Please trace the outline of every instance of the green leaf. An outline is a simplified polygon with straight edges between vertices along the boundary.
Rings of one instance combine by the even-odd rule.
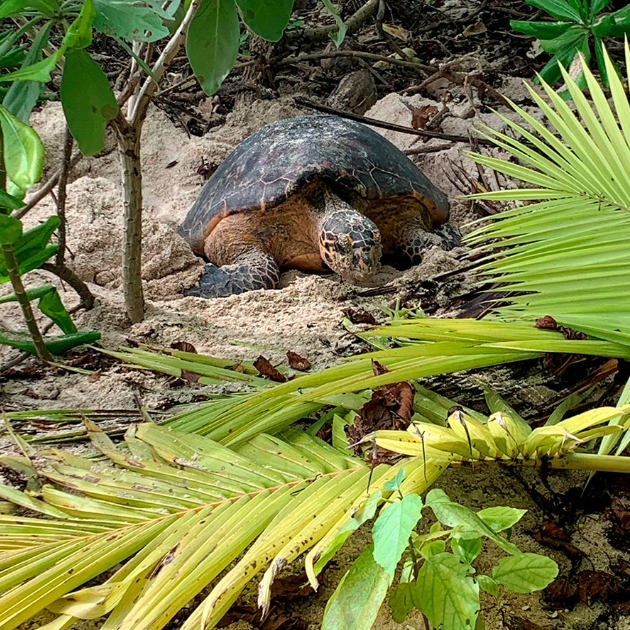
[[[335,5],[329,0],[322,0],[323,3],[328,10],[331,14],[334,20],[338,27],[337,32],[331,33],[330,37],[338,48],[343,41],[345,37],[347,31],[347,27],[341,18]]]
[[[10,211],[18,209],[25,205],[23,201],[15,197],[0,189],[0,212],[4,211],[2,210]]]
[[[21,121],[8,111],[4,106],[0,105],[0,128],[2,132],[5,170],[13,183],[24,192],[40,179],[43,170],[44,150],[43,144],[35,130]]]
[[[415,575],[414,574],[415,569],[413,559],[408,557],[405,561],[398,585],[391,591],[389,603],[392,613],[392,617],[396,623],[402,624],[407,617],[414,609],[420,607],[416,601]]]
[[[576,22],[581,20],[578,10],[576,10],[563,0],[527,0],[527,3],[534,7],[542,9],[558,20],[568,20]]]
[[[558,566],[552,559],[538,554],[530,553],[523,553],[512,556],[501,558],[493,571],[493,579],[513,592],[526,593],[543,589],[551,583],[558,575]]]
[[[108,123],[116,117],[119,108],[105,73],[84,49],[67,53],[60,90],[62,105],[70,131],[78,143],[81,151],[84,155],[94,155],[103,149],[105,132]]]
[[[0,7],[0,19],[20,14],[26,9],[34,9],[52,18],[59,10],[59,4],[54,0],[5,0]]]
[[[476,580],[480,587],[495,597],[498,593],[498,585],[496,581],[490,577],[483,574],[476,575]]]
[[[509,507],[497,507],[484,508],[476,513],[479,518],[491,529],[495,532],[500,532],[510,528],[515,524],[520,521],[528,510]]]
[[[591,9],[591,17],[595,16],[607,6],[610,4],[611,0],[592,0]]]
[[[88,47],[92,42],[92,29],[95,16],[95,10],[93,0],[84,0],[80,14],[70,26],[64,38],[63,42],[67,47],[69,51],[79,50]]]
[[[0,244],[5,245],[12,245],[22,236],[22,223],[17,219],[4,214],[0,214]]]
[[[482,548],[482,541],[480,537],[467,539],[465,538],[459,538],[454,535],[451,541],[451,546],[454,554],[465,562],[470,565],[479,554]]]
[[[467,576],[467,564],[462,562],[452,554],[444,553],[428,558],[424,563],[419,572],[415,590],[417,600],[422,611],[427,617],[433,626],[442,630],[461,630],[467,628],[474,628],[480,607],[479,600],[479,588],[477,584],[471,577]]]
[[[42,82],[36,81],[15,81],[9,89],[3,100],[3,104],[11,113],[24,122],[28,124],[31,112],[40,96],[43,86]],[[41,60],[43,50],[48,44],[50,31],[53,24],[51,20],[39,30],[28,51],[23,64],[23,68],[30,66]]]
[[[240,32],[237,9],[234,0],[202,0],[200,5],[189,27],[186,42],[186,47],[188,58],[203,90],[210,95],[216,92],[235,64],[238,54]]]
[[[450,527],[457,528],[460,537],[476,538],[481,535],[489,538],[505,551],[511,554],[520,554],[520,549],[497,534],[488,527],[477,514],[466,507],[451,501],[442,489],[434,489],[427,494],[426,503],[434,512],[436,516],[441,523]]]
[[[45,344],[51,354],[60,355],[79,345],[88,344],[92,344],[100,339],[100,332],[80,332],[53,338],[47,337],[44,338]],[[34,344],[28,333],[11,333],[4,331],[0,336],[0,344],[7,345],[35,355],[37,354]]]
[[[38,307],[43,314],[47,316],[66,334],[77,333],[78,331],[72,319],[64,306],[56,289],[51,286],[51,290],[41,297]]]
[[[370,630],[375,620],[387,592],[390,581],[388,574],[373,558],[373,545],[368,545],[363,551],[342,579],[328,602],[324,614],[322,625],[322,630]]]
[[[512,29],[523,34],[543,40],[556,38],[565,33],[570,27],[574,26],[574,22],[543,22],[525,21],[511,20],[510,25]]]
[[[397,564],[408,544],[410,535],[420,518],[423,505],[420,496],[413,494],[408,494],[401,500],[389,505],[382,510],[373,527],[374,558],[385,570],[393,580]]]
[[[39,266],[57,251],[57,245],[47,245],[52,234],[59,224],[59,219],[56,215],[48,219],[47,221],[24,233],[14,245],[15,252],[20,268],[20,273],[23,274]],[[7,282],[9,279],[6,264],[0,251],[0,282]]]
[[[63,48],[55,53],[38,62],[20,69],[11,73],[0,75],[0,83],[19,81],[36,81],[45,83],[51,81],[50,73],[55,67],[57,63],[63,54]]]
[[[152,1],[144,2],[140,0],[94,0],[94,7],[95,11],[94,26],[98,31],[107,34],[113,34],[129,42],[134,41],[154,42],[168,36],[170,32],[163,22],[164,18],[172,18],[172,13],[161,10],[159,2]],[[180,2],[172,2],[171,7],[174,12],[178,7]]]
[[[405,477],[405,468],[400,468],[395,477],[384,483],[383,488],[386,490],[395,491],[399,489]]]
[[[265,0],[237,0],[244,21],[256,34],[265,39],[272,41],[277,41],[282,37],[283,33],[289,22],[290,16],[293,8],[294,0],[276,0],[272,2]]]

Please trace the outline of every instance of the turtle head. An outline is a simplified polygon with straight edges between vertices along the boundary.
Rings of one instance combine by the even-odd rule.
[[[345,208],[335,209],[327,213],[322,223],[319,246],[322,259],[328,267],[341,276],[343,280],[351,283],[364,281],[369,279],[379,271],[382,250],[380,232],[375,223],[349,206]]]

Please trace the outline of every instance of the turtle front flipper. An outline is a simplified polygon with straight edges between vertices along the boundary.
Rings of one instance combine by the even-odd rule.
[[[426,249],[432,246],[437,246],[448,251],[460,245],[461,241],[461,234],[451,224],[447,223],[432,231],[427,231],[422,220],[419,218],[415,221],[409,221],[401,230],[397,246],[397,256],[407,265],[416,265],[421,263]]]
[[[261,289],[273,289],[278,287],[280,276],[280,270],[278,265],[272,257],[263,252],[248,252],[235,260],[232,264],[219,267],[211,263],[207,264],[198,284],[183,291],[183,295],[209,298],[226,297],[230,295],[240,294],[249,291]]]

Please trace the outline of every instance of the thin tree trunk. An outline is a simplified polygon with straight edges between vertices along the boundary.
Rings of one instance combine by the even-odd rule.
[[[123,270],[123,282],[126,310],[133,324],[143,321],[145,307],[142,283],[141,267],[142,245],[142,207],[143,203],[142,188],[142,176],[140,154],[140,131],[134,126],[124,123],[115,125],[117,135],[118,149],[121,160],[124,215]]]
[[[65,212],[66,206],[67,184],[71,168],[71,163],[73,142],[73,138],[66,124],[61,170],[58,185],[57,204],[57,212],[60,222],[58,233],[58,240],[59,248],[56,255],[56,265],[63,265],[65,260],[66,238],[66,216]]]
[[[37,354],[40,359],[48,362],[52,361],[52,357],[46,346],[34,316],[29,299],[24,288],[19,270],[19,266],[13,245],[2,245],[2,250],[11,282],[18,301],[21,307],[28,330],[34,343]]]

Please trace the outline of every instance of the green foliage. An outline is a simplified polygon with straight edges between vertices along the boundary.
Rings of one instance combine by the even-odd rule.
[[[289,23],[290,16],[293,8],[294,0],[277,0],[274,2],[261,2],[261,0],[239,0],[238,3],[243,20],[252,30],[265,39],[272,41],[278,41],[282,36],[284,31]]]
[[[593,102],[587,101],[577,84],[562,70],[567,86],[575,105],[576,113],[543,81],[549,102],[531,90],[532,97],[547,118],[545,125],[515,105],[523,120],[523,125],[504,119],[507,125],[529,143],[486,127],[484,134],[520,161],[516,163],[477,154],[472,157],[481,164],[528,183],[530,187],[483,193],[478,198],[520,202],[528,200],[534,203],[517,206],[493,216],[495,220],[470,234],[467,241],[483,256],[480,270],[487,280],[503,283],[498,290],[506,294],[505,304],[495,309],[497,319],[532,321],[550,315],[558,324],[584,332],[592,337],[630,345],[630,252],[625,245],[630,238],[630,191],[627,168],[630,158],[630,104],[621,81],[614,71],[608,55],[604,53],[616,115],[601,88],[584,62],[583,70]],[[626,56],[630,61],[630,50],[626,44]]]
[[[343,41],[347,32],[347,28],[340,16],[336,7],[331,0],[322,0],[323,3],[333,17],[338,28],[336,32],[331,33],[330,37],[338,48]]]
[[[343,577],[334,593],[327,603],[322,624],[322,630],[370,630],[387,593],[391,578],[378,562],[373,558],[373,545],[368,545]]]
[[[419,535],[412,531],[419,519],[422,504],[419,497],[409,494],[384,507],[373,528],[374,546],[366,548],[336,590],[327,608],[336,612],[332,620],[325,615],[323,629],[371,627],[385,595],[382,582],[393,579],[393,571],[405,550],[407,554],[398,584],[391,593],[389,602],[395,622],[402,623],[414,609],[420,610],[434,626],[447,630],[469,630],[476,627],[480,610],[479,587],[496,596],[499,583],[508,590],[524,593],[543,589],[557,576],[558,568],[553,560],[533,553],[523,553],[504,538],[495,534],[483,521],[480,514],[451,501],[442,490],[431,490],[426,497],[426,506],[431,508],[439,522],[448,530],[436,523],[427,534]],[[482,550],[482,538],[487,538],[512,555],[499,559],[490,576],[477,573],[472,564]],[[525,512],[511,508],[491,508],[485,515],[500,527],[517,523]],[[397,548],[396,540],[405,540],[402,549],[391,552],[383,559],[378,551],[390,545]],[[390,527],[393,521],[407,523],[403,536],[396,538],[397,527]],[[388,516],[396,506],[401,516]],[[380,565],[385,571],[379,574],[374,565]],[[450,541],[451,551],[447,551],[446,543]],[[345,619],[347,626],[339,625]],[[360,617],[361,625],[355,625]],[[417,502],[409,501],[414,496]]]
[[[511,25],[514,30],[539,39],[544,50],[553,56],[541,71],[540,77],[548,83],[554,83],[562,77],[561,66],[569,68],[581,52],[588,65],[592,55],[592,44],[594,47],[598,66],[604,85],[608,86],[609,72],[616,71],[606,65],[603,54],[604,46],[603,40],[608,37],[623,37],[630,34],[630,5],[613,13],[601,14],[611,0],[526,0],[528,4],[545,11],[554,18],[557,22],[543,22],[511,20]],[[587,85],[584,73],[580,72],[576,81],[581,90]]]
[[[40,178],[43,165],[43,146],[36,132],[0,104],[0,146],[6,172],[20,198],[0,189],[0,245],[10,248],[10,256],[17,268],[17,273],[21,275],[40,266],[56,253],[58,246],[49,244],[50,237],[59,224],[59,218],[55,216],[34,228],[24,232],[22,222],[8,213],[22,205],[21,198],[32,184]],[[37,299],[39,310],[62,330],[63,336],[49,339],[46,345],[50,352],[56,354],[61,353],[77,345],[96,341],[101,335],[93,332],[79,333],[63,304],[56,289],[49,284],[26,291],[26,297],[29,301]],[[0,343],[11,346],[37,355],[36,343],[27,335],[0,330]],[[0,284],[13,281],[4,252],[0,252]],[[19,300],[16,292],[0,298],[0,304]]]
[[[117,115],[119,109],[105,73],[85,50],[77,50],[67,53],[60,90],[61,100],[68,125],[82,152],[86,155],[94,155],[103,149],[106,125]]]

